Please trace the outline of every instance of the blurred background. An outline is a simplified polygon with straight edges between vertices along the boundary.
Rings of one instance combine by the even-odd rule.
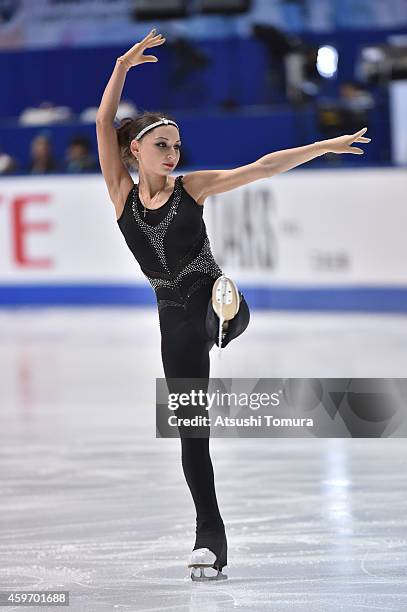
[[[0,0],[0,66],[3,94],[0,99],[0,166],[2,198],[0,213],[5,236],[0,247],[0,302],[5,305],[34,303],[153,303],[153,297],[115,229],[98,162],[94,120],[99,102],[117,57],[154,27],[167,38],[166,45],[155,50],[160,62],[141,66],[129,73],[116,119],[153,109],[173,114],[180,125],[183,143],[179,173],[208,168],[230,168],[249,163],[272,151],[294,147],[367,127],[371,141],[363,156],[326,154],[289,173],[207,201],[206,218],[213,237],[212,246],[220,264],[243,284],[254,307],[404,310],[407,303],[403,227],[406,217],[403,194],[407,154],[407,0],[345,0],[240,0],[102,1]],[[91,218],[96,214],[100,220],[96,229],[92,223],[93,250],[88,245]]]
[[[125,610],[176,610],[296,610],[317,612],[366,609],[407,610],[406,447],[402,440],[354,440],[341,415],[341,393],[336,398],[328,417],[343,433],[341,439],[316,439],[310,429],[294,432],[295,439],[211,440],[218,495],[228,534],[230,580],[220,588],[196,590],[187,577],[186,562],[194,536],[194,507],[182,473],[178,440],[155,439],[155,381],[163,376],[156,298],[121,235],[98,164],[95,123],[96,110],[117,58],[154,28],[168,39],[152,51],[160,59],[129,71],[117,120],[151,109],[172,114],[181,128],[182,150],[178,172],[241,166],[272,152],[368,128],[364,155],[325,155],[290,171],[205,200],[204,217],[215,259],[244,293],[252,313],[249,328],[219,355],[211,350],[211,377],[302,377],[336,378],[405,377],[407,336],[407,0],[0,0],[0,471],[1,509],[0,584],[3,589],[68,589],[74,612]],[[384,438],[394,433],[367,403],[364,413]]]
[[[101,94],[117,57],[155,26],[168,38],[165,47],[157,50],[159,64],[140,67],[129,76],[118,116],[135,115],[139,110],[154,108],[176,113],[185,137],[183,165],[205,167],[243,165],[272,149],[286,148],[354,130],[367,124],[372,141],[362,164],[407,164],[406,142],[401,139],[401,92],[407,75],[406,0],[348,0],[342,3],[331,0],[197,0],[145,1],[139,0],[54,2],[48,1],[0,0],[0,64],[3,94],[0,101],[1,131],[0,173],[67,173],[96,171],[94,118]],[[360,165],[360,160],[347,156],[318,159],[320,166],[352,164]]]

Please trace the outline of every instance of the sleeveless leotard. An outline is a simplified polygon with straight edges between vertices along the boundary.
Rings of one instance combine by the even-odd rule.
[[[138,196],[138,184],[134,185],[129,194],[122,214],[117,222],[129,248],[138,262],[142,271],[149,281],[155,291],[159,312],[170,305],[188,311],[191,296],[204,285],[212,287],[215,279],[222,275],[222,270],[216,262],[213,256],[203,217],[203,207],[192,198],[184,188],[181,176],[176,177],[173,192],[165,204],[154,210],[148,209],[144,217],[144,208]]]
[[[210,305],[213,283],[222,273],[212,254],[203,217],[203,207],[196,202],[185,189],[182,182],[182,176],[177,176],[172,194],[165,204],[154,210],[148,209],[144,217],[144,208],[138,196],[138,184],[134,185],[127,197],[123,212],[117,222],[128,246],[155,291],[157,301],[161,334],[161,351],[163,367],[170,391],[189,392],[188,378],[200,379],[202,390],[207,391],[210,365],[209,353],[215,341],[208,337],[205,324],[207,310]],[[189,437],[186,428],[179,427],[182,449],[182,463],[184,474],[192,495],[196,510],[196,535],[194,549],[209,547],[216,554],[216,566],[220,568],[227,564],[227,544],[224,526],[218,507],[215,490],[213,469],[209,451],[209,427],[206,437]],[[184,416],[188,414],[188,405],[182,409]],[[174,379],[181,380],[179,385]]]

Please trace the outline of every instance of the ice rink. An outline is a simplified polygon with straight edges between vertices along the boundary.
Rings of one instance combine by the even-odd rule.
[[[160,355],[160,337],[156,309],[126,308],[56,308],[8,310],[0,311],[1,425],[0,590],[69,590],[72,612],[143,611],[214,611],[232,610],[328,612],[406,611],[407,607],[407,449],[405,439],[215,439],[211,443],[218,498],[228,537],[228,580],[209,585],[192,583],[185,563],[194,543],[195,512],[182,471],[179,439],[155,439],[155,377],[163,376]],[[406,377],[407,316],[398,315],[287,313],[256,310],[247,331],[224,350],[220,361],[215,347],[211,354],[211,377]],[[20,611],[37,608],[9,607]]]

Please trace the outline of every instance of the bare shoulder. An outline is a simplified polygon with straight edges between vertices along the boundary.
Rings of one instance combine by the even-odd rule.
[[[206,197],[203,193],[201,187],[202,183],[199,177],[199,172],[192,172],[182,176],[182,182],[184,187],[187,192],[195,201],[198,205],[203,205]]]
[[[222,170],[210,170],[196,171],[185,175],[184,180],[185,187],[198,203],[202,203],[207,196],[223,193],[241,187],[259,179],[266,178],[267,174],[264,165],[258,160],[255,162],[235,168]]]
[[[112,201],[114,205],[116,213],[116,219],[120,218],[123,212],[127,198],[134,185],[134,182],[130,174],[124,176],[120,182],[117,192],[111,195]]]
[[[126,198],[133,184],[133,181],[127,168],[124,164],[122,160],[115,128],[110,120],[97,120],[96,125],[97,138],[99,159],[103,176],[109,193],[110,198],[115,207],[117,219],[123,211]]]

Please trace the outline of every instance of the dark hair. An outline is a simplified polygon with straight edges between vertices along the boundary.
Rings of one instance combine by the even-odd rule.
[[[136,116],[134,119],[130,118],[123,118],[116,130],[122,159],[125,164],[131,168],[138,168],[138,163],[130,149],[130,143],[141,130],[162,118],[166,118],[175,121],[174,118],[166,113],[162,113],[158,111],[146,111],[141,114]]]
[[[91,147],[90,144],[89,138],[87,136],[80,134],[76,134],[78,135],[73,136],[69,142],[69,146],[81,146],[85,148],[89,151]]]

